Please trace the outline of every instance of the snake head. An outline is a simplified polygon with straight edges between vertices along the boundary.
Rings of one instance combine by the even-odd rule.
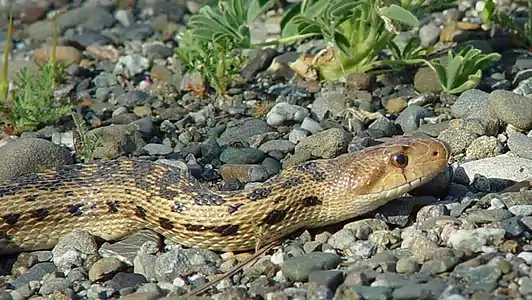
[[[337,175],[337,182],[341,182],[345,191],[350,195],[366,195],[371,198],[376,198],[387,200],[398,197],[427,182],[440,173],[447,164],[451,154],[450,146],[442,141],[430,138],[399,138],[386,143],[364,149],[358,152],[347,154],[339,160],[339,171]]]

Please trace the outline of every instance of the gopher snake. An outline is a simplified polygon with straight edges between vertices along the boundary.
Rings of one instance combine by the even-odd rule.
[[[0,254],[52,248],[59,238],[75,229],[84,229],[106,240],[116,240],[143,228],[152,229],[174,242],[187,246],[223,251],[253,250],[259,238],[264,242],[275,240],[302,228],[319,227],[349,219],[372,210],[426,182],[438,174],[447,163],[450,153],[448,145],[435,139],[401,138],[382,144],[354,153],[343,154],[336,158],[315,160],[287,168],[279,175],[255,187],[239,191],[227,192],[209,190],[196,181],[181,174],[180,170],[169,166],[141,160],[121,160],[84,164],[66,165],[59,168],[22,176],[0,183]]]

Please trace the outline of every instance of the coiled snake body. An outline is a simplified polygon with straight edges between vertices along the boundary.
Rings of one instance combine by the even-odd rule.
[[[52,248],[59,238],[75,229],[84,229],[106,240],[116,240],[143,228],[152,229],[174,242],[187,246],[223,251],[249,250],[255,247],[258,239],[264,242],[275,240],[302,228],[318,227],[346,220],[370,211],[430,180],[446,166],[450,153],[448,145],[435,139],[400,138],[391,142],[371,147],[355,153],[344,154],[332,159],[315,160],[285,169],[282,173],[258,186],[235,192],[224,192],[209,190],[197,182],[182,175],[178,169],[165,165],[139,160],[110,161],[91,164],[66,165],[59,168],[22,176],[0,183],[0,254]]]

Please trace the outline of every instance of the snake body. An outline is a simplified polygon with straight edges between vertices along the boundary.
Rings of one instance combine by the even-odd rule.
[[[62,236],[76,229],[84,229],[105,240],[117,240],[144,228],[154,230],[173,242],[187,246],[222,251],[252,250],[259,240],[264,243],[281,238],[302,228],[313,228],[343,221],[368,212],[432,179],[446,166],[450,153],[448,145],[435,139],[401,138],[353,153],[343,154],[333,159],[321,159],[286,168],[283,172],[259,185],[239,191],[225,192],[208,189],[172,166],[141,160],[121,160],[82,164],[67,165],[37,173],[20,176],[0,183],[0,254],[52,248]]]

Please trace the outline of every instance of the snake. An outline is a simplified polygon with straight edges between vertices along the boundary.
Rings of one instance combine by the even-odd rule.
[[[402,136],[358,151],[344,153],[332,158],[315,157],[305,162],[286,167],[276,175],[260,183],[238,190],[226,191],[222,189],[210,188],[179,168],[171,165],[138,158],[129,158],[62,165],[0,181],[0,255],[54,248],[61,237],[77,230],[86,230],[95,237],[108,241],[117,241],[145,228],[154,231],[169,241],[187,247],[207,249],[215,251],[243,251],[255,249],[258,242],[265,243],[278,240],[301,229],[311,229],[345,221],[372,211],[426,183],[441,173],[448,162],[451,152],[448,144],[435,138],[418,138]]]

